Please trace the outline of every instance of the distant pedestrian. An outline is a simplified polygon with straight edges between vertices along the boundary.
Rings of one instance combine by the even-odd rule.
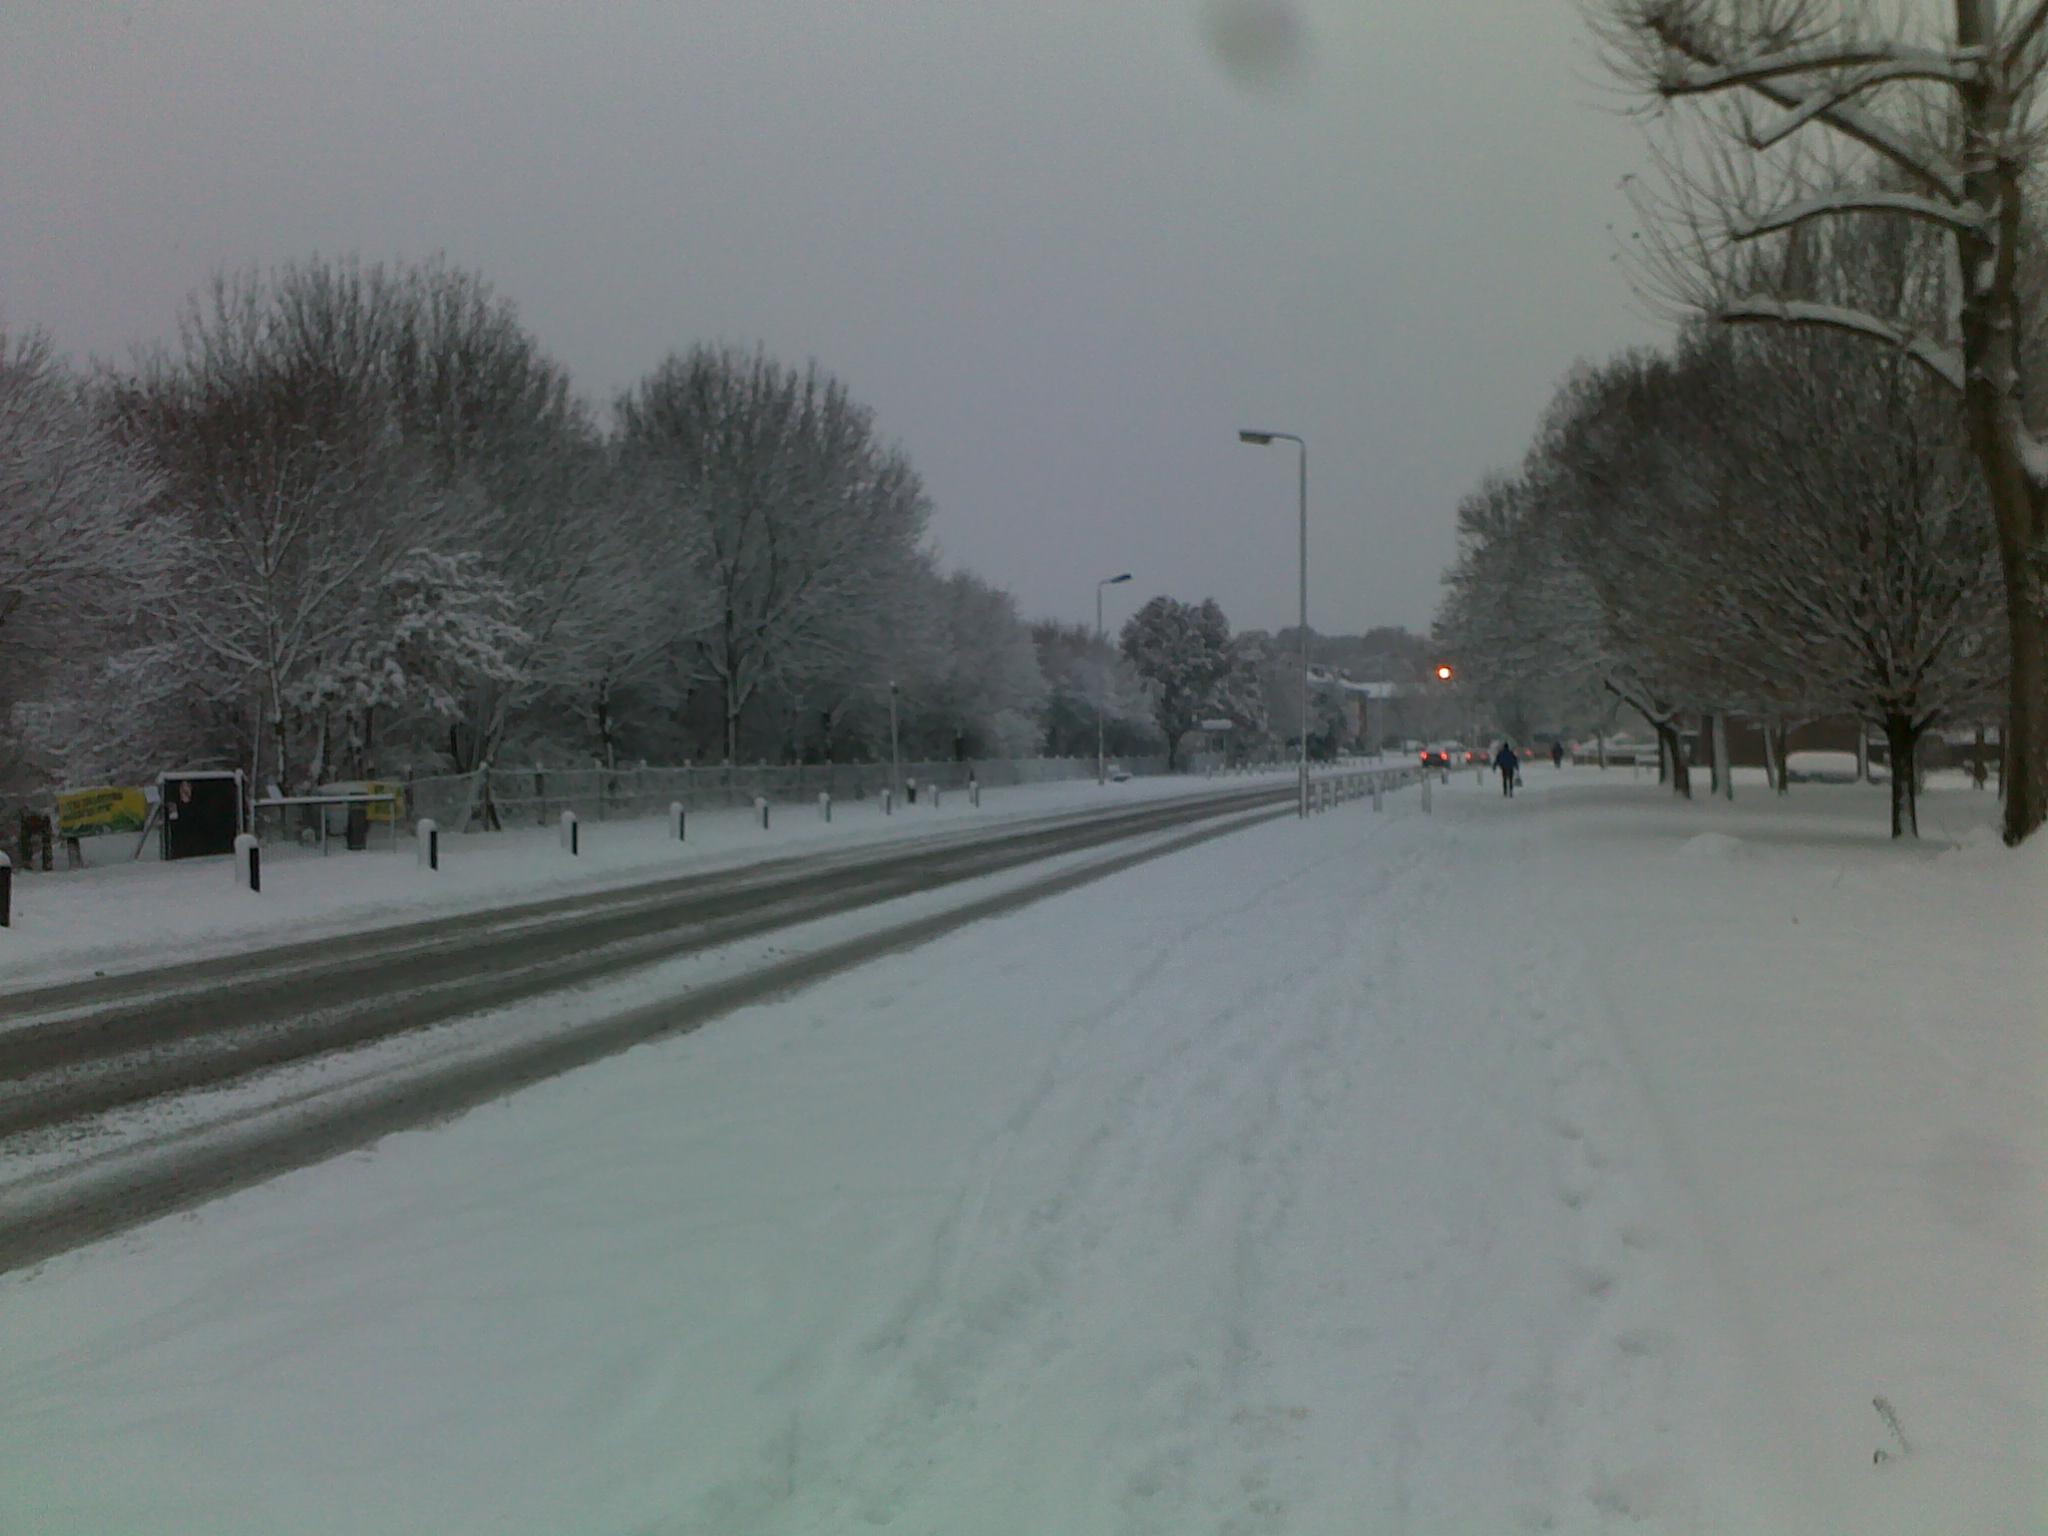
[[[1519,771],[1519,758],[1509,743],[1504,740],[1494,760],[1494,766],[1501,773],[1504,797],[1512,798]]]
[[[1565,750],[1561,742],[1554,742],[1551,751],[1551,756],[1554,768],[1560,768],[1565,754]]]

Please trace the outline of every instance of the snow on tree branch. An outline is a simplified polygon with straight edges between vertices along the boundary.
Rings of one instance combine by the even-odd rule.
[[[1788,49],[1727,63],[1711,64],[1697,58],[1697,45],[1671,47],[1670,66],[1659,81],[1659,89],[1668,97],[1718,93],[1732,88],[1753,87],[1830,70],[1848,70],[1853,76],[1833,87],[1844,98],[1880,80],[1920,79],[1954,85],[1973,83],[1983,72],[1980,58],[1949,55],[1899,44],[1862,44],[1849,42]]]
[[[1961,391],[1966,383],[1961,351],[1914,334],[1878,316],[1843,306],[1754,294],[1724,302],[1716,308],[1716,318],[1729,323],[1775,322],[1819,327],[1848,333],[1883,342],[1909,357],[1952,388]]]
[[[1844,188],[1793,201],[1753,216],[1731,219],[1729,234],[1738,243],[1785,231],[1817,218],[1863,213],[1894,213],[1927,222],[1964,234],[1981,235],[1989,233],[1993,223],[1983,211],[1970,204],[1959,206],[1909,193],[1859,188]]]

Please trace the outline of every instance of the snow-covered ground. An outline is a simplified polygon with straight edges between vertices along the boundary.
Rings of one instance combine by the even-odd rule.
[[[496,1103],[0,1281],[0,1529],[27,1532],[1116,1532],[2039,1531],[2048,1504],[2048,1041],[2047,849],[1999,850],[1988,795],[1931,793],[1919,849],[1886,844],[1883,789],[1833,788],[1673,807],[1650,785],[1542,765],[1512,804],[1461,774],[1426,818],[1412,795],[1231,835]]]
[[[133,850],[133,838],[93,840],[93,867],[78,871],[16,873],[13,926],[0,929],[0,985],[41,984],[99,971],[110,973],[278,942],[732,866],[770,858],[859,847],[890,839],[959,833],[992,822],[1117,806],[1262,782],[1288,782],[1286,773],[1249,777],[1156,777],[1099,787],[1091,780],[984,790],[979,809],[957,792],[885,815],[878,800],[841,802],[828,825],[816,807],[775,805],[766,831],[747,810],[722,808],[691,814],[683,845],[670,839],[665,817],[583,823],[573,859],[560,845],[558,829],[533,827],[443,838],[439,872],[423,871],[409,838],[389,848],[387,829],[376,829],[366,852],[317,854],[286,845],[265,848],[261,894],[241,890],[227,858],[165,863],[106,859],[110,849]]]

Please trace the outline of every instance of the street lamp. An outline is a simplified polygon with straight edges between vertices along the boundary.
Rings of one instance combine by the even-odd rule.
[[[901,789],[900,759],[897,716],[898,686],[897,681],[891,680],[889,684],[889,702],[892,763],[891,801]]]
[[[1240,430],[1240,442],[1255,445],[1269,445],[1277,440],[1292,441],[1299,449],[1299,619],[1301,655],[1301,712],[1298,784],[1298,816],[1307,818],[1309,802],[1308,738],[1309,722],[1309,636],[1307,616],[1307,485],[1305,440],[1296,434],[1277,431]]]
[[[1104,712],[1104,696],[1108,676],[1106,671],[1099,681],[1097,690],[1098,718],[1098,785],[1106,785],[1106,766]],[[1108,585],[1125,583],[1132,580],[1132,574],[1127,572],[1097,581],[1095,591],[1097,615],[1096,633],[1099,647],[1104,643],[1103,590]]]
[[[1454,675],[1453,668],[1447,664],[1439,664],[1435,669],[1435,677],[1442,682],[1450,682]]]

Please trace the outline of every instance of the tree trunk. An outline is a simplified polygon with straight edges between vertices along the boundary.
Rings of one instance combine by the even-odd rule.
[[[1894,839],[1917,836],[1917,745],[1920,732],[1908,715],[1895,712],[1885,715],[1884,727],[1890,764],[1891,835]]]
[[[1775,733],[1776,786],[1778,795],[1789,794],[1789,726],[1781,721]]]
[[[1660,745],[1660,757],[1669,764],[1670,783],[1675,794],[1690,800],[1692,796],[1689,766],[1683,748],[1683,736],[1674,723],[1656,723],[1655,728]]]
[[[1776,792],[1779,787],[1776,761],[1775,742],[1777,730],[1774,722],[1767,720],[1761,726],[1762,734],[1764,764],[1767,786]]]
[[[2006,734],[2003,749],[2006,760],[2004,842],[2015,846],[2039,829],[2048,813],[2048,550],[2034,549],[2012,556],[2006,572],[2010,664]],[[2042,526],[2044,509],[2035,509],[2034,528]],[[2001,554],[2007,540],[2001,527]]]
[[[1723,798],[1733,801],[1732,773],[1727,744],[1725,714],[1717,711],[1711,718],[1711,742],[1714,788]]]
[[[2004,841],[2015,846],[2039,828],[2048,812],[2048,571],[2048,494],[2036,485],[2028,467],[2029,432],[2022,393],[2028,369],[2019,349],[2025,331],[2019,263],[2027,221],[2025,153],[2006,147],[2019,137],[2024,104],[2015,93],[2025,88],[2000,71],[1985,70],[1959,84],[1966,141],[1975,148],[1964,160],[1964,193],[1973,205],[1992,212],[1993,228],[1958,232],[1954,237],[1963,283],[1959,319],[1965,364],[1964,402],[1972,449],[1983,472],[1995,522],[2005,594],[2009,650]],[[1955,0],[1957,50],[1992,50],[1997,43],[1999,18],[1992,0]]]
[[[1867,728],[1859,718],[1856,723],[1855,762],[1855,778],[1858,783],[1870,782],[1870,764]]]

